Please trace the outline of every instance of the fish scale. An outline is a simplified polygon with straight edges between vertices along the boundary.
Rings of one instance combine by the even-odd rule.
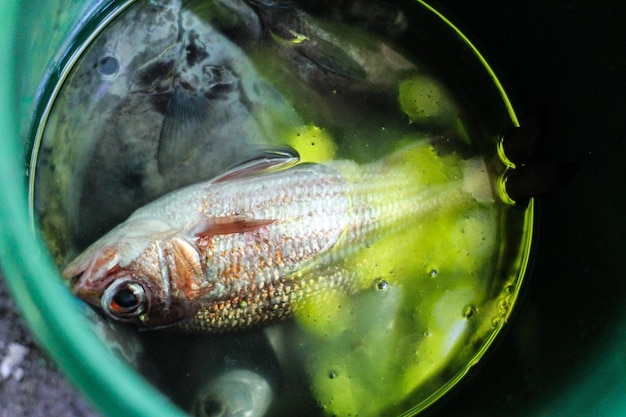
[[[299,274],[288,279],[282,279],[274,281],[267,285],[263,285],[219,302],[213,302],[202,306],[192,320],[180,323],[177,327],[181,330],[193,332],[221,332],[274,323],[290,317],[302,305],[307,302],[315,302],[317,298],[324,298],[329,296],[333,293],[345,293],[350,294],[356,292],[359,284],[353,279],[353,274],[346,270],[337,269],[333,272],[310,274]]]

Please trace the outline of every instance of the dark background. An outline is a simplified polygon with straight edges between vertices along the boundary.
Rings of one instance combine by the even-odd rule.
[[[580,160],[581,167],[577,177],[563,189],[538,199],[537,237],[533,261],[524,295],[505,333],[495,348],[451,396],[432,411],[432,416],[521,416],[550,414],[555,416],[618,415],[610,402],[611,396],[623,397],[621,412],[626,411],[626,258],[624,240],[626,225],[623,160],[626,155],[624,117],[626,89],[626,6],[624,2],[611,1],[517,0],[511,1],[441,0],[430,2],[461,27],[494,66],[522,117],[543,101],[550,108],[551,120],[546,151],[550,157]]]
[[[426,414],[430,416],[533,416],[551,412],[555,415],[610,415],[612,398],[626,391],[626,252],[624,242],[626,220],[623,185],[626,133],[623,100],[626,96],[626,7],[622,1],[509,0],[505,1],[441,0],[430,2],[460,27],[485,55],[503,82],[522,118],[542,102],[550,107],[551,118],[546,153],[551,157],[580,160],[581,168],[577,177],[563,189],[539,199],[535,254],[524,295],[505,331],[491,351],[454,391]],[[18,366],[24,371],[22,378],[0,379],[0,416],[93,416],[92,412],[44,357],[23,328],[0,280],[0,360],[6,356],[11,341],[26,346],[30,352]]]

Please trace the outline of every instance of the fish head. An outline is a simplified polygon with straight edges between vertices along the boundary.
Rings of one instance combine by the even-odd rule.
[[[97,241],[64,268],[62,275],[67,279],[74,295],[102,312],[106,316],[117,321],[137,324],[142,327],[157,328],[172,325],[185,318],[188,306],[171,297],[170,274],[166,264],[163,247],[168,241],[168,234],[172,233],[167,223],[161,220],[142,219],[125,222]]]

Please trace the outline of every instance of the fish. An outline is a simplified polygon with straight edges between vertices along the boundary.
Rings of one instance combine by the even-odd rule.
[[[260,72],[273,81],[277,89],[292,102],[295,110],[305,119],[338,132],[345,132],[347,125],[352,132],[356,126],[366,132],[373,132],[383,124],[390,128],[391,124],[404,122],[387,116],[383,122],[380,115],[389,114],[389,109],[397,109],[397,86],[405,79],[415,73],[424,73],[424,69],[391,38],[360,24],[360,19],[347,9],[348,4],[319,3],[307,1],[272,0],[248,0],[249,4],[257,13],[262,24],[257,50],[249,50]]]
[[[133,323],[144,329],[165,328],[191,332],[216,333],[269,325],[292,317],[300,306],[332,293],[353,294],[376,286],[375,277],[359,274],[344,266],[343,260],[366,249],[372,242],[428,219],[428,213],[492,200],[489,176],[481,159],[471,159],[462,163],[463,169],[444,181],[432,184],[420,177],[419,170],[409,162],[414,155],[434,153],[432,144],[420,142],[368,164],[359,164],[350,160],[335,160],[324,163],[298,163],[297,154],[270,153],[236,166],[213,179],[176,190],[138,209],[125,221],[95,242],[65,267],[62,273],[75,295],[114,320]]]
[[[335,94],[344,90],[349,93],[374,94],[387,92],[409,73],[417,70],[416,64],[411,61],[385,38],[374,36],[363,27],[353,27],[348,24],[360,20],[355,16],[351,19],[352,11],[342,8],[341,12],[329,4],[321,4],[312,8],[318,13],[309,13],[305,10],[312,7],[302,2],[258,0],[250,0],[251,7],[255,9],[264,25],[263,34],[266,46],[276,55],[283,58],[286,67],[305,84],[325,95]],[[355,7],[365,12],[366,7],[357,3]],[[345,22],[335,15],[344,17]],[[400,11],[395,10],[397,14],[402,15]]]

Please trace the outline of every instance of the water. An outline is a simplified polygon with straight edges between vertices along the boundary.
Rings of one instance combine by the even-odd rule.
[[[465,161],[480,155],[494,178],[503,169],[496,155],[496,140],[511,123],[506,107],[470,50],[418,3],[407,0],[386,4],[364,0],[345,1],[340,8],[332,2],[251,0],[191,1],[144,1],[120,5],[119,18],[90,26],[104,28],[87,46],[76,63],[69,67],[36,139],[31,170],[33,212],[60,267],[137,208],[174,189],[210,178],[265,147],[294,147],[306,163],[348,158],[364,165],[412,142],[431,141],[434,151],[417,154],[408,172],[426,185],[461,176]],[[453,386],[484,352],[506,320],[519,289],[529,239],[527,211],[496,202],[447,207],[387,237],[369,243],[367,249],[344,261],[354,270],[365,271],[372,277],[372,289],[350,297],[335,294],[305,306],[292,320],[270,327],[223,335],[191,335],[159,331],[139,333],[87,312],[107,342],[181,407],[199,416],[272,415],[397,416],[424,408]]]

